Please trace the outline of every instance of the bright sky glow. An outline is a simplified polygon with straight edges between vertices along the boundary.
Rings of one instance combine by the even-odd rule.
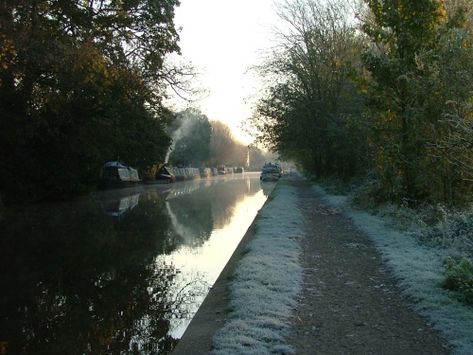
[[[246,144],[250,143],[250,137],[245,135],[241,128],[242,122],[251,115],[251,104],[252,96],[258,92],[259,85],[255,77],[247,70],[252,66],[260,62],[264,50],[270,47],[273,29],[277,18],[272,0],[181,0],[181,5],[177,8],[175,22],[177,28],[182,27],[180,44],[183,59],[192,63],[200,74],[198,86],[206,89],[209,93],[193,105],[199,108],[212,120],[218,119],[229,125],[236,137]]]

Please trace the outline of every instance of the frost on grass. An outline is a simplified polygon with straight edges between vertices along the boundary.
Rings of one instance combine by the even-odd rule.
[[[327,202],[338,207],[343,207],[357,228],[361,230],[371,238],[382,255],[385,261],[392,271],[404,293],[415,300],[415,307],[417,311],[431,319],[435,328],[440,330],[455,348],[455,353],[462,354],[473,354],[473,308],[457,301],[441,288],[441,283],[444,277],[443,270],[443,263],[448,254],[448,250],[420,245],[414,236],[418,232],[413,230],[401,230],[393,227],[396,223],[387,217],[375,216],[365,212],[350,209],[347,203],[347,199],[325,193],[319,186],[315,188],[322,195]]]
[[[287,320],[296,305],[296,296],[300,289],[302,277],[302,269],[298,262],[300,251],[297,240],[302,232],[302,216],[296,205],[296,194],[295,189],[281,181],[272,195],[272,200],[268,202],[258,216],[256,222],[256,233],[255,237],[248,246],[248,251],[238,264],[230,288],[231,298],[230,302],[231,310],[228,321],[213,339],[214,354],[292,354],[293,350],[284,343],[284,336],[289,328]]]
[[[473,209],[469,209],[460,211],[450,211],[444,207],[439,205],[436,210],[440,213],[440,220],[435,225],[424,225],[419,236],[420,240],[426,244],[440,247],[449,250],[453,257],[468,257],[473,258]]]

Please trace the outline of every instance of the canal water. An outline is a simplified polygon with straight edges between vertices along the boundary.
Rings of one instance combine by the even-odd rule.
[[[257,174],[241,174],[166,185],[143,186],[113,191],[99,192],[72,202],[39,205],[6,209],[0,224],[0,354],[145,354],[168,353],[172,350],[269,194],[274,184],[261,186]]]

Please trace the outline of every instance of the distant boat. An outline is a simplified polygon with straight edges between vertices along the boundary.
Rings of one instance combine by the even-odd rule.
[[[176,176],[171,172],[166,163],[164,163],[158,167],[158,171],[156,173],[155,177],[155,181],[157,181],[167,183],[175,182],[176,180]]]
[[[199,169],[201,177],[206,178],[210,177],[212,176],[212,172],[211,168],[201,168]]]
[[[218,175],[225,175],[227,172],[225,165],[220,165],[222,166],[218,166],[217,171],[218,171]]]
[[[103,189],[112,188],[116,188],[130,186],[140,182],[140,179],[137,170],[118,161],[109,161],[104,164],[101,171],[99,184],[99,188]]]
[[[265,181],[277,181],[282,175],[282,171],[279,165],[277,164],[272,163],[268,163],[263,166],[260,177],[260,180],[264,182]]]

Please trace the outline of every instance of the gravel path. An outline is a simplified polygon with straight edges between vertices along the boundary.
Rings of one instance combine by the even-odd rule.
[[[420,316],[411,309],[409,300],[402,296],[396,282],[384,268],[381,258],[371,241],[354,227],[350,220],[339,210],[335,209],[324,203],[307,182],[293,182],[298,185],[299,197],[299,206],[305,218],[305,237],[302,241],[302,264],[304,268],[303,288],[298,300],[299,304],[292,319],[292,331],[287,340],[297,354],[447,354],[451,352],[439,333],[433,330],[427,319]]]

